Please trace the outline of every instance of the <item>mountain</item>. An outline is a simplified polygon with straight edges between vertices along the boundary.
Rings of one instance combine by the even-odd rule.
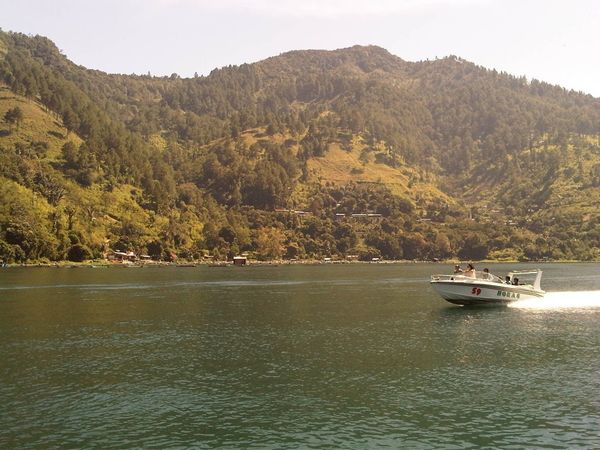
[[[261,258],[383,257],[390,259],[424,259],[456,257],[466,259],[600,259],[600,100],[589,95],[487,69],[453,56],[433,61],[407,62],[374,45],[329,51],[293,51],[252,64],[216,69],[207,76],[189,78],[107,74],[73,64],[45,37],[0,32],[0,146],[0,258],[10,261],[80,259],[103,256],[108,249],[133,251],[162,259],[193,258],[209,254],[220,259],[244,251]]]

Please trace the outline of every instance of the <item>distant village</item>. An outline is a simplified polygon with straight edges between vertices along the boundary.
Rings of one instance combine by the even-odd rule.
[[[334,218],[339,219],[348,217],[355,218],[381,218],[382,216],[381,214],[373,213],[354,213],[350,214],[340,213],[336,213]],[[312,214],[310,211],[298,210],[290,209],[276,208],[274,212],[283,213],[288,213],[296,215],[301,217],[304,216],[308,216]]]
[[[114,264],[137,265],[166,263],[146,254],[137,254],[132,251],[114,250],[107,247],[104,253],[104,259]],[[264,262],[254,260],[248,252],[235,256],[227,261],[215,261],[213,256],[206,253],[198,261],[177,263],[178,258],[176,254],[171,255],[171,263],[180,266],[189,266],[199,264],[206,264],[220,266],[230,265],[245,266],[250,262],[264,264]],[[501,222],[509,226],[517,226],[518,222],[512,218],[508,218],[506,214],[497,209],[492,209],[482,206],[483,207],[470,209],[468,219],[480,223],[496,223]],[[383,218],[383,214],[368,212],[360,212],[358,213],[335,213],[333,218],[337,220],[346,219],[370,220]],[[338,263],[359,261],[359,255],[346,255],[342,258],[325,257],[317,261],[305,261],[309,263]],[[304,210],[288,208],[276,208],[274,212],[289,214],[302,218],[312,216],[313,212]],[[422,217],[416,220],[420,222],[431,222],[432,218]],[[382,262],[381,258],[373,257],[370,262]],[[533,213],[538,205],[532,205],[528,212]],[[286,259],[286,263],[292,263],[300,261]]]
[[[112,263],[132,264],[155,263],[159,261],[146,254],[137,254],[133,251],[129,250],[125,251],[121,249],[117,250],[108,248],[107,244],[104,253],[104,259]],[[383,214],[363,212],[365,213],[350,213],[352,214],[338,213],[335,214],[335,219],[351,218],[354,219],[381,219]],[[283,208],[277,208],[273,211],[277,213],[283,213],[292,214],[301,218],[311,216],[313,213],[309,211]],[[246,265],[250,257],[248,253],[233,257],[229,263],[235,265]],[[213,255],[205,254],[198,263],[211,263],[214,259]],[[350,262],[351,261],[358,261],[358,255],[346,255],[342,261]],[[338,260],[330,257],[326,257],[321,261],[326,262],[338,262]],[[176,263],[178,256],[172,253],[171,260]],[[374,262],[380,261],[380,258],[372,258]],[[220,262],[217,264],[224,264]]]
[[[175,265],[181,267],[192,267],[198,265],[212,265],[221,267],[230,265],[237,266],[244,266],[250,263],[255,264],[267,264],[269,265],[280,262],[284,262],[288,264],[295,263],[304,263],[308,264],[315,263],[342,263],[355,262],[359,261],[359,255],[347,255],[342,258],[325,257],[319,260],[312,260],[302,261],[295,259],[290,259],[283,261],[259,261],[251,258],[248,253],[237,255],[226,261],[215,261],[213,256],[209,255],[205,255],[199,260],[195,261],[177,262],[177,255],[172,255],[173,261],[168,263],[154,259],[149,255],[143,254],[139,255],[132,251],[123,252],[125,251],[108,250],[105,255],[105,260],[112,264],[129,265],[149,265],[164,264]],[[369,262],[382,262],[380,258],[374,257]]]

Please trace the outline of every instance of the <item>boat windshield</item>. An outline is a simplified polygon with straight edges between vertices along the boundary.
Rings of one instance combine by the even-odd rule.
[[[454,274],[450,275],[444,274],[431,275],[433,281],[458,281],[463,282],[467,281],[471,282],[484,281],[488,281],[496,283],[500,283],[504,284],[504,281],[500,278],[488,272],[479,271],[475,271],[473,276],[466,275],[462,273]]]
[[[502,283],[503,281],[502,279],[488,272],[480,271],[476,271],[476,278],[478,279]]]

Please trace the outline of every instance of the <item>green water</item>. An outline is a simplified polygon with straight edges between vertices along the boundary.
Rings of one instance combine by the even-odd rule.
[[[427,283],[430,274],[450,270],[450,265],[341,265],[222,268],[0,269],[0,448],[399,448],[600,448],[600,264],[546,265],[542,286],[551,293],[543,301],[504,308],[468,309],[451,305],[436,296]],[[491,270],[502,274],[510,267],[495,265]]]

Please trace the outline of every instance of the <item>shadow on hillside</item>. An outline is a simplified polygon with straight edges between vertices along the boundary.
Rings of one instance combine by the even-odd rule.
[[[50,135],[59,139],[64,139],[65,137],[62,133],[55,131],[51,130],[47,132]]]

